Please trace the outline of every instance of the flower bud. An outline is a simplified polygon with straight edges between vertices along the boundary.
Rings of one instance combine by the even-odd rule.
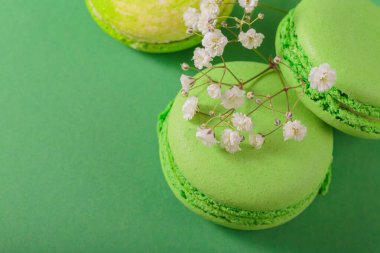
[[[275,126],[280,126],[281,124],[281,120],[277,119],[275,121]]]
[[[293,115],[292,112],[286,112],[285,115],[287,119],[291,119]]]
[[[247,94],[247,98],[249,99],[253,99],[254,97],[254,93],[251,91],[250,90]]]
[[[181,66],[182,70],[185,71],[189,70],[190,67],[189,66],[187,63],[182,63]]]
[[[181,91],[181,95],[185,97],[189,96],[188,95],[188,93],[186,91],[182,90]]]
[[[263,20],[264,18],[264,14],[263,13],[259,13],[258,16],[259,19]]]
[[[279,64],[281,62],[281,58],[278,56],[276,56],[273,60],[273,61],[275,64]]]

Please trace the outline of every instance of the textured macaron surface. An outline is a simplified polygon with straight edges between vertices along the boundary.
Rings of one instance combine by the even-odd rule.
[[[185,25],[183,19],[184,12],[190,7],[199,8],[200,0],[115,0],[87,0],[92,13],[99,19],[116,31],[135,40],[151,43],[166,43],[183,40],[192,36],[187,34]],[[220,8],[222,13],[226,10],[230,11],[232,5],[224,5]]]
[[[269,211],[285,209],[315,195],[325,178],[332,160],[333,141],[331,128],[312,114],[301,105],[297,106],[295,112],[295,117],[303,122],[308,128],[308,134],[304,141],[299,143],[291,141],[284,142],[281,130],[267,138],[266,142],[261,150],[255,150],[247,144],[241,144],[242,151],[234,154],[230,154],[216,146],[209,148],[196,139],[195,134],[197,127],[208,119],[204,116],[197,115],[190,121],[183,120],[181,109],[186,98],[178,94],[167,118],[167,130],[168,146],[176,166],[184,178],[195,188],[207,197],[220,204],[228,207],[246,210]],[[271,94],[283,88],[275,73],[268,73],[254,83],[256,93]],[[246,79],[265,69],[267,65],[249,62],[235,62],[228,65],[239,78]],[[258,110],[253,117],[256,132],[265,133],[272,129],[275,117],[272,112],[264,108]],[[206,92],[200,90],[191,95],[199,96],[200,106],[203,110],[211,109],[217,102],[208,98]],[[279,110],[286,105],[285,95],[279,95],[273,101],[273,106]],[[246,111],[253,106],[251,102],[247,102],[241,107]],[[211,75],[220,76],[221,71],[216,71]],[[232,77],[227,75],[226,81],[233,82]],[[296,98],[291,95],[290,99],[293,103]],[[216,110],[223,110],[219,105]]]
[[[318,110],[325,111],[339,122],[334,122],[326,116],[320,116],[333,125],[348,133],[364,137],[375,138],[380,134],[380,86],[378,85],[380,73],[377,69],[377,59],[380,55],[380,23],[376,21],[380,18],[380,8],[372,2],[367,0],[351,1],[336,0],[332,1],[324,0],[305,0],[300,3],[295,10],[291,11],[281,23],[277,32],[276,49],[278,54],[282,56],[292,69],[293,77],[287,80],[291,82],[295,79],[307,81],[310,69],[323,63],[329,63],[337,72],[337,81],[335,87],[326,93],[320,93],[310,88],[306,90],[306,96],[317,103],[314,105],[306,100],[307,105],[317,114],[322,114]]]
[[[313,64],[317,65],[328,62],[337,72],[337,80],[336,87],[350,97],[363,103],[378,107],[380,107],[380,73],[379,69],[380,49],[380,7],[369,0],[357,0],[353,1],[341,0],[303,0],[295,10],[294,15],[295,31],[298,36],[298,41]]]
[[[181,40],[188,38],[190,35],[186,34],[186,30],[183,19],[183,14],[187,8],[199,6],[199,0],[129,0],[88,0],[89,4],[94,8],[93,10],[101,19],[115,30],[129,37],[142,41],[153,43],[164,43]]]
[[[199,8],[200,0],[146,0],[142,1],[138,0],[86,0],[88,8],[92,16],[101,28],[114,38],[131,47],[138,50],[153,53],[164,53],[180,51],[195,46],[201,42],[201,37],[187,34],[185,25],[183,19],[184,12],[190,7]],[[233,8],[234,4],[228,4],[220,6],[220,15],[223,16],[229,15]]]

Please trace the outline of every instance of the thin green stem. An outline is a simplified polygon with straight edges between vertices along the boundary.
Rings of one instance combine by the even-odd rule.
[[[220,116],[221,120],[214,126],[213,126],[212,130],[213,129],[222,123],[232,115],[232,113],[236,110],[234,109],[229,109],[228,111]],[[228,113],[227,115],[226,117],[226,113]]]
[[[252,50],[262,59],[267,63],[270,63],[267,61],[269,60],[265,58],[259,51],[260,50],[254,49]]]
[[[272,134],[284,126],[282,124],[280,125],[268,133],[264,134],[261,135],[264,137],[266,137]]]
[[[242,85],[244,85],[254,80],[267,72],[272,68],[270,67],[267,68],[258,74],[247,80],[242,83]]]

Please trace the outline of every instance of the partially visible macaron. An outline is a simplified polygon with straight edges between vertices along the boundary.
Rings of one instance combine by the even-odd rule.
[[[294,84],[306,82],[305,94],[300,96],[305,106],[330,125],[348,134],[360,137],[375,139],[380,139],[380,73],[379,69],[380,49],[380,7],[370,0],[357,0],[353,1],[341,0],[304,0],[285,17],[278,27],[276,42],[276,53],[283,58],[283,63],[289,66],[280,65],[287,81]],[[331,89],[325,92],[319,92],[314,89],[310,88],[309,75],[313,68],[327,63],[336,73],[336,83]]]
[[[192,47],[200,43],[201,37],[196,35],[188,34],[183,18],[185,11],[190,7],[199,9],[201,0],[100,0],[86,0],[88,8],[92,16],[102,29],[114,38],[131,47],[138,50],[153,53],[163,53],[179,51]],[[220,16],[229,15],[233,8],[233,4],[220,5]]]
[[[307,126],[307,135],[302,142],[284,141],[283,134],[281,130],[268,137],[261,149],[257,150],[250,146],[246,141],[241,143],[241,151],[231,154],[216,145],[212,147],[205,146],[196,137],[197,128],[209,118],[202,114],[196,114],[190,122],[183,119],[182,107],[187,98],[179,94],[163,113],[159,116],[158,131],[161,163],[163,172],[168,183],[177,198],[192,211],[208,220],[227,227],[245,230],[254,230],[270,228],[287,222],[298,215],[313,202],[314,198],[320,193],[326,193],[330,180],[330,171],[332,160],[333,138],[331,128],[299,104],[294,111],[294,115]],[[272,94],[283,88],[275,72],[269,72],[254,82],[254,89],[257,94]],[[251,62],[232,62],[227,65],[237,77],[245,80],[267,68],[267,65]],[[254,132],[266,132],[273,127],[274,113],[262,107],[253,116]],[[192,92],[192,96],[196,96],[199,100],[199,107],[206,111],[211,110],[222,111],[221,104],[216,107],[216,101],[210,98],[206,91],[198,88]],[[286,110],[286,96],[283,94],[272,99],[272,106],[278,110]],[[227,72],[223,82],[232,83],[235,79]],[[252,103],[247,101],[238,110],[250,110]],[[215,70],[210,76],[216,79],[222,75],[222,71]],[[289,93],[289,101],[293,104],[297,99],[294,93]],[[221,131],[218,127],[214,131]],[[201,83],[205,80],[199,79]]]

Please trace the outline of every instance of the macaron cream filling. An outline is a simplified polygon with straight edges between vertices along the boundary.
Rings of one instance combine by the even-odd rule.
[[[380,134],[380,107],[373,106],[364,104],[347,96],[344,92],[335,87],[325,93],[320,93],[313,89],[309,88],[309,84],[308,82],[305,91],[305,95],[319,105],[322,109],[330,114],[340,121],[352,127],[367,133],[373,133]],[[302,47],[298,42],[298,36],[296,32],[294,20],[294,9],[283,19],[279,27],[279,44],[280,48],[278,48],[280,54],[288,64],[294,74],[294,76],[298,82],[301,82],[308,79],[308,75],[313,65]]]
[[[183,202],[191,206],[207,215],[211,216],[218,220],[245,227],[265,226],[274,223],[279,223],[287,218],[292,216],[308,206],[313,200],[318,193],[323,194],[327,193],[331,175],[331,167],[325,178],[317,188],[299,202],[282,209],[267,211],[246,210],[225,205],[221,203],[218,203],[194,187],[183,175],[177,165],[171,151],[168,138],[168,124],[167,119],[173,103],[170,103],[164,112],[159,116],[158,125],[158,131],[160,150],[160,157],[165,177],[170,186],[178,198]]]

